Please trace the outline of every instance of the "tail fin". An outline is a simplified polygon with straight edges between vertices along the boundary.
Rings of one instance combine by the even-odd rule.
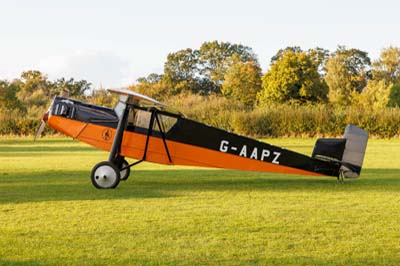
[[[365,153],[367,145],[368,139],[368,132],[353,125],[347,125],[345,131],[344,138],[346,139],[346,143],[342,158],[342,163],[341,170],[343,174],[346,178],[355,178],[359,177],[363,163]]]
[[[347,125],[344,134],[344,138],[340,139],[318,139],[315,145],[312,157],[319,160],[331,162],[336,166],[331,175],[337,175],[341,174],[347,178],[357,178],[360,174],[366,149],[368,138],[368,132],[353,125]]]

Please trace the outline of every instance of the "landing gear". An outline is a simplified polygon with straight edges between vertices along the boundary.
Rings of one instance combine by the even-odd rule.
[[[130,105],[120,100],[119,102],[122,112],[118,114],[119,119],[114,138],[112,143],[108,160],[97,164],[92,170],[91,177],[92,184],[99,189],[108,189],[117,187],[121,179],[122,181],[127,180],[130,174],[130,168],[146,160],[146,158],[150,137],[153,131],[153,126],[156,121],[162,138],[169,162],[172,163],[171,157],[167,146],[165,134],[163,128],[157,115],[157,109],[154,108],[150,110],[151,113],[143,155],[142,159],[130,164],[126,161],[121,153],[121,146],[125,129],[127,125],[129,112],[130,108],[135,108],[135,105]],[[148,109],[143,109],[148,111]]]
[[[94,166],[91,173],[91,179],[92,183],[96,188],[101,189],[110,189],[114,188],[119,184],[120,180],[120,175],[121,177],[120,171],[114,164],[107,161],[103,161],[105,162],[101,162]]]
[[[120,180],[124,181],[127,180],[130,174],[130,166],[128,162],[124,159],[121,164],[120,169]]]
[[[125,102],[119,101],[120,105],[122,108],[122,113],[119,117],[118,123],[114,138],[112,144],[109,156],[108,161],[101,162],[94,166],[91,173],[91,179],[92,183],[96,188],[101,189],[106,189],[113,188],[117,187],[121,179],[121,173],[125,179],[129,176],[129,171],[123,171],[130,168],[127,168],[121,171],[123,163],[126,162],[123,158],[119,156],[120,153],[124,130],[126,126],[128,117],[129,110]]]

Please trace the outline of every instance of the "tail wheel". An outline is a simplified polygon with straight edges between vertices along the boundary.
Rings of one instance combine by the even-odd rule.
[[[117,187],[120,181],[120,171],[113,163],[106,161],[99,163],[93,167],[91,174],[91,179],[92,183],[96,188],[101,189],[111,189]]]
[[[124,181],[127,180],[130,174],[130,170],[129,163],[124,159],[121,165],[120,169],[122,169],[124,170],[120,170],[120,180]],[[123,169],[124,167],[125,169]]]

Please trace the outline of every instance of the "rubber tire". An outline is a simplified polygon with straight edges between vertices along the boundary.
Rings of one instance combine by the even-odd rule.
[[[112,163],[108,161],[104,161],[99,163],[94,166],[91,172],[91,181],[94,187],[98,189],[112,189],[117,187],[120,181],[120,170]],[[99,183],[98,179],[101,178],[97,175],[102,174],[103,174],[106,179],[104,172],[108,174],[113,175],[112,176],[114,180],[106,184]]]
[[[120,180],[122,181],[126,181],[128,178],[130,174],[130,167],[126,168],[125,170],[121,171],[120,172]],[[120,169],[122,169],[124,167],[129,166],[129,163],[124,159],[122,162]]]

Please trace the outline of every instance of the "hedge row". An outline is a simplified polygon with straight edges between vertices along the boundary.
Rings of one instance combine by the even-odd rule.
[[[190,96],[183,98],[173,99],[169,100],[172,105],[179,106],[182,111],[190,118],[203,122],[207,124],[245,135],[257,137],[280,137],[295,136],[299,137],[330,136],[339,136],[343,135],[346,124],[354,124],[366,130],[374,137],[387,138],[400,137],[400,108],[384,108],[380,110],[374,110],[356,106],[342,107],[337,107],[329,105],[276,105],[248,110],[237,102],[233,102],[221,97],[210,97]]]
[[[296,106],[277,106],[261,110],[255,110],[248,113],[241,112],[235,113],[232,119],[232,127],[235,132],[246,135],[251,135],[259,137],[305,136],[309,137],[320,136],[339,136],[343,135],[346,124],[354,124],[368,131],[371,136],[383,138],[391,138],[400,136],[400,109],[385,109],[377,111],[367,110],[355,107],[351,107],[343,109],[324,106],[314,106],[310,107]]]
[[[30,114],[23,113],[17,110],[12,111],[8,111],[0,110],[0,135],[21,135],[25,136],[30,135],[34,135],[36,132],[41,122],[41,114],[45,114],[45,109],[40,110],[33,112],[31,110]],[[44,131],[45,134],[55,134],[54,130],[50,129],[48,126]]]
[[[175,106],[190,118],[214,126],[245,135],[257,137],[275,137],[296,136],[300,137],[329,136],[342,136],[346,124],[353,124],[365,129],[373,136],[383,138],[400,137],[400,108],[387,108],[376,111],[355,107],[340,108],[327,105],[310,106],[280,105],[248,110],[240,104],[218,97],[207,97],[206,101],[202,96],[191,96],[189,97],[172,99],[170,103]],[[33,135],[40,124],[40,118],[31,118],[21,115],[4,113],[0,114],[0,135]],[[55,132],[47,129],[50,134]]]

